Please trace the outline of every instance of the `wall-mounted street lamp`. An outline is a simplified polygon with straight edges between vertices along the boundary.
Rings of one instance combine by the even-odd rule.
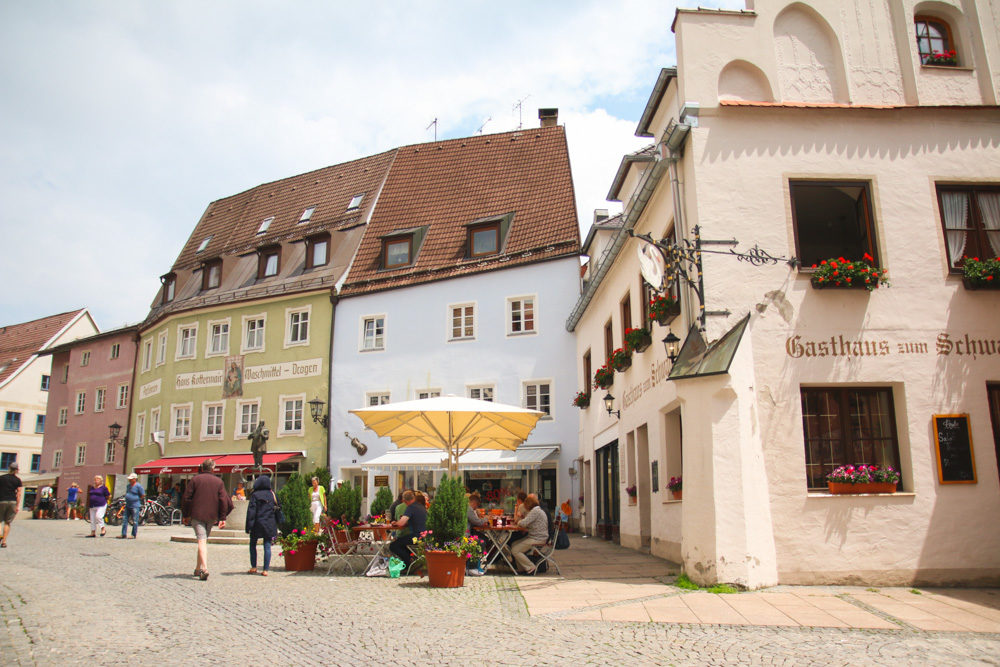
[[[621,410],[613,410],[613,408],[615,397],[608,390],[608,392],[603,399],[608,415],[614,415],[620,419],[621,414]]]
[[[310,412],[314,423],[320,423],[325,429],[328,425],[329,421],[329,416],[322,413],[326,403],[317,397],[307,402],[310,407]]]
[[[121,431],[123,427],[116,422],[109,426],[109,430],[110,440],[115,444],[127,445],[127,435],[121,438]]]
[[[679,355],[680,339],[671,331],[669,331],[667,335],[662,341],[666,352],[666,354],[672,365]]]

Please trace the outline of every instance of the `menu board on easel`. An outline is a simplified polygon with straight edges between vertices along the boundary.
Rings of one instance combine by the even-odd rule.
[[[973,484],[977,482],[969,418],[968,414],[933,415],[934,431],[938,463],[939,480],[940,484],[965,483]]]

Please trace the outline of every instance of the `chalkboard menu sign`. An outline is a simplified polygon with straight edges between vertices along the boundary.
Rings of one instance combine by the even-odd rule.
[[[934,432],[938,459],[939,480],[940,484],[959,483],[977,483],[969,419],[967,414],[933,415]]]

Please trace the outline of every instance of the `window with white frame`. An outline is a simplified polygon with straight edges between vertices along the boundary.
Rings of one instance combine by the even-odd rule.
[[[281,428],[279,430],[279,435],[294,434],[301,434],[303,430],[303,410],[305,399],[305,395],[298,396],[281,396],[280,400]]]
[[[128,404],[129,388],[129,384],[120,384],[117,389],[117,393],[116,408],[121,409],[126,408]]]
[[[75,465],[80,466],[84,465],[86,461],[86,443],[81,443],[76,445],[76,452]]]
[[[208,347],[206,352],[206,356],[216,356],[228,354],[229,348],[229,335],[230,325],[229,320],[221,321],[209,322],[209,326]]]
[[[473,399],[493,402],[495,389],[494,385],[473,385],[468,387],[468,396]]]
[[[60,426],[66,426],[68,419],[68,408],[62,406],[59,410],[57,425]]]
[[[551,390],[551,383],[548,381],[528,381],[523,384],[523,407],[527,409],[540,411],[547,415],[541,419],[551,418],[551,404],[550,400]]]
[[[171,405],[171,418],[170,441],[191,441],[191,415],[193,405],[190,403],[179,405]]]
[[[385,319],[384,315],[364,316],[362,322],[362,351],[384,350]]]
[[[53,454],[53,462],[52,466],[55,470],[61,468],[62,462],[62,457],[63,453],[62,450],[56,450]]]
[[[86,391],[81,391],[76,393],[76,397],[75,414],[83,414],[85,410],[86,398]]]
[[[160,415],[161,411],[159,407],[154,407],[150,409],[150,415],[149,424],[150,432],[154,433],[160,430]]]
[[[286,309],[287,319],[286,340],[285,347],[309,344],[309,327],[311,307],[295,309]]]
[[[475,338],[475,304],[456,304],[449,306],[449,317],[450,333],[449,340],[469,340]]]
[[[372,407],[387,404],[390,402],[390,392],[367,392],[365,396],[365,405],[368,407]]]
[[[145,445],[145,435],[146,415],[144,411],[136,416],[135,436],[133,439],[133,447],[140,447]]]
[[[507,331],[508,335],[513,335],[534,334],[536,331],[535,312],[536,298],[533,296],[507,298]]]
[[[420,389],[415,392],[417,399],[425,399],[429,398],[440,397],[441,393],[441,389],[434,389],[429,388],[425,389]]]
[[[114,441],[109,440],[104,444],[106,445],[104,463],[114,463],[116,455],[116,447]]]
[[[243,316],[243,329],[244,333],[243,340],[242,352],[261,351],[265,350],[265,332],[266,314],[257,314],[259,315]]]
[[[94,412],[103,412],[105,408],[106,402],[106,388],[100,387],[95,390],[95,397]]]
[[[194,358],[196,353],[197,324],[191,325],[182,325],[178,327],[178,337],[176,355],[176,359],[187,359]]]
[[[202,435],[202,439],[216,439],[221,440],[223,437],[224,419],[224,403],[220,402],[203,404]]]
[[[238,420],[236,433],[236,437],[240,438],[245,437],[251,433],[257,426],[259,419],[260,408],[259,399],[252,401],[241,401],[237,402],[238,410]]]
[[[120,354],[120,343],[116,343],[111,345],[110,350],[110,359],[113,360],[119,358]]]
[[[157,338],[156,367],[166,363],[167,344],[168,332],[165,330],[158,333]]]
[[[91,354],[90,350],[82,352],[80,366],[88,366]]]

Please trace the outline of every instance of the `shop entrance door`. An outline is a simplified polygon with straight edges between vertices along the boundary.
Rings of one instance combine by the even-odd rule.
[[[620,540],[619,525],[620,508],[619,489],[619,464],[618,441],[616,440],[597,450],[596,454],[597,464],[596,478],[597,506],[597,534],[604,539],[617,542]]]
[[[991,383],[987,385],[988,399],[993,430],[995,448],[997,460],[1000,463],[1000,384],[995,384]]]
[[[556,492],[556,475],[557,471],[553,469],[543,469],[539,471],[539,499],[544,507],[553,515],[558,507]]]

